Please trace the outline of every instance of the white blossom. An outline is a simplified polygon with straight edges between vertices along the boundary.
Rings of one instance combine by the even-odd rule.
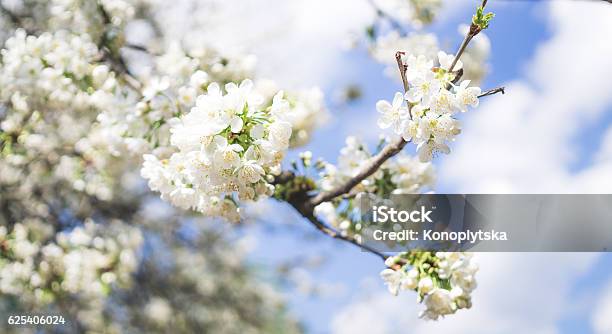
[[[479,103],[479,97],[478,97],[481,93],[481,89],[478,87],[468,87],[471,81],[468,80],[464,80],[456,89],[456,102],[458,107],[462,112],[466,112],[468,110],[468,106],[474,108],[478,107]]]
[[[427,59],[423,56],[411,56],[407,58],[409,72],[408,89],[404,96],[408,103],[408,115],[399,109],[399,105],[391,105],[387,102],[379,101],[376,108],[383,114],[378,123],[380,128],[385,129],[393,125],[393,131],[402,136],[404,140],[412,142],[417,145],[418,156],[422,162],[427,162],[440,153],[448,154],[450,149],[447,143],[452,142],[461,131],[460,122],[452,116],[459,111],[465,112],[469,107],[476,108],[479,103],[480,87],[469,87],[470,81],[466,80],[461,82],[455,87],[452,82],[455,77],[446,71],[454,57],[441,52],[438,56],[441,68],[432,68],[433,61]],[[461,65],[458,61],[458,69]]]
[[[240,219],[236,200],[252,201],[270,195],[266,177],[276,173],[284,153],[288,149],[292,132],[291,123],[283,120],[283,113],[288,112],[282,93],[277,95],[270,109],[262,109],[264,98],[253,91],[253,83],[248,79],[237,85],[229,82],[223,89],[213,82],[209,85],[206,93],[197,97],[196,106],[171,127],[171,144],[175,145],[177,151],[170,156],[169,160],[161,160],[151,155],[145,156],[145,163],[141,173],[149,182],[151,189],[161,192],[161,197],[182,208],[190,208],[211,216],[220,215],[232,221]]]
[[[433,320],[437,320],[439,316],[443,316],[451,314],[455,312],[456,306],[453,301],[452,295],[450,291],[443,289],[437,288],[432,291],[425,296],[424,303],[427,309],[420,313],[420,317],[427,319]]]
[[[455,313],[458,309],[471,308],[471,294],[476,287],[475,275],[478,269],[472,260],[472,254],[461,252],[439,252],[435,253],[422,251],[413,251],[405,253],[401,253],[390,257],[384,262],[389,267],[381,272],[381,277],[391,293],[396,295],[401,291],[411,290],[418,293],[418,299],[426,308],[420,312],[420,317],[429,320],[437,320],[441,317]]]
[[[400,134],[403,121],[407,118],[408,114],[408,110],[403,106],[404,100],[403,94],[398,92],[395,95],[393,100],[391,104],[385,100],[381,100],[377,102],[376,107],[378,111],[381,115],[378,121],[378,125],[383,129],[391,127],[395,133]]]

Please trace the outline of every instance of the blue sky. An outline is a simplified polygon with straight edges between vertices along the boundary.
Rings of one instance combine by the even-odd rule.
[[[576,13],[591,25],[603,21],[596,12],[612,15],[612,9],[583,2],[567,5],[557,2],[493,1],[488,6],[498,14],[487,33],[492,42],[491,71],[481,86],[486,89],[508,84],[508,95],[492,97],[480,108],[465,116],[464,132],[453,146],[452,156],[435,160],[440,176],[437,192],[611,192],[612,188],[606,181],[609,153],[602,141],[612,125],[612,102],[599,87],[609,72],[595,73],[586,65],[601,61],[601,50],[611,55],[609,48],[594,50],[591,59],[588,53],[576,52],[579,63],[550,58],[550,64],[556,68],[543,69],[548,63],[547,53],[567,46],[569,52],[575,52],[566,40],[575,41],[576,18],[565,21],[563,16],[587,6],[588,13]],[[450,327],[457,333],[472,332],[475,325],[489,326],[486,333],[505,333],[527,331],[541,333],[594,333],[592,317],[612,310],[599,307],[603,291],[612,290],[612,257],[608,254],[485,254],[482,259],[481,291],[474,296],[474,309],[444,320],[439,324],[424,324],[416,318],[418,311],[413,295],[388,296],[377,274],[384,267],[376,257],[320,235],[287,208],[268,203],[262,209],[275,214],[266,224],[247,227],[238,234],[253,237],[257,244],[250,257],[253,264],[272,269],[278,264],[296,258],[322,257],[326,260],[320,266],[299,271],[300,281],[321,286],[325,294],[314,297],[289,289],[286,294],[292,311],[312,333],[349,332],[366,319],[379,322],[398,321],[400,329],[389,326],[391,332],[437,332]],[[363,49],[344,51],[334,47],[349,29],[320,27],[326,19],[322,18],[310,27],[289,29],[284,38],[300,48],[287,47],[284,57],[304,66],[286,66],[283,73],[263,72],[291,83],[319,84],[326,92],[333,117],[333,121],[319,132],[307,149],[329,161],[334,161],[346,135],[377,133],[372,121],[376,100],[391,98],[400,85],[383,74],[383,66],[374,62]],[[458,1],[443,16],[443,23],[432,26],[443,44],[448,42],[451,53],[461,40],[456,27],[469,19],[474,1]],[[564,87],[546,82],[571,66],[584,66],[578,73],[584,84],[573,91],[586,101],[568,101],[566,110],[555,104],[558,98],[563,101]],[[348,84],[358,84],[365,93],[360,101],[349,106],[338,106],[331,97]],[[576,48],[608,44],[612,28],[602,23]],[[477,126],[498,117],[504,120],[492,125],[503,129],[507,126],[518,128],[517,138],[493,138],[497,130],[484,131]],[[264,68],[276,67],[280,60],[265,57],[273,52],[255,47]],[[538,109],[532,113],[518,102],[536,98]],[[354,5],[354,21],[365,20],[364,8]],[[505,146],[527,135],[533,145]],[[569,130],[563,120],[557,125],[556,118],[579,117]],[[501,156],[493,155],[495,147],[486,146],[487,142],[502,143]],[[350,18],[338,18],[338,26],[352,26]],[[318,10],[316,5],[297,14],[307,16]],[[514,110],[525,118],[517,121],[512,114]],[[552,119],[529,132],[542,119]],[[578,88],[592,84],[594,88],[582,91]],[[585,107],[584,116],[575,109]],[[354,125],[360,125],[356,134]],[[572,82],[576,78],[563,78]]]

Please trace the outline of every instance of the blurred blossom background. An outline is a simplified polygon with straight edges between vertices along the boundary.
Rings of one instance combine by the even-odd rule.
[[[148,190],[133,162],[98,161],[96,142],[81,143],[91,157],[80,172],[87,173],[90,163],[112,174],[114,169],[128,170],[112,182],[88,179],[83,193],[71,190],[59,182],[40,183],[40,175],[51,173],[48,160],[72,174],[79,161],[53,156],[57,150],[40,150],[37,159],[0,164],[0,248],[0,314],[47,313],[66,314],[70,324],[55,331],[77,332],[344,333],[517,333],[612,333],[612,257],[607,253],[481,253],[474,256],[480,267],[472,308],[436,322],[418,319],[418,305],[411,294],[389,295],[378,274],[385,266],[375,257],[320,234],[287,204],[265,199],[245,208],[245,223],[235,226],[172,207]],[[602,1],[490,1],[487,7],[497,15],[465,61],[466,71],[484,90],[504,85],[507,92],[482,99],[480,108],[461,115],[462,133],[451,146],[452,153],[434,158],[437,193],[612,193],[612,42],[612,6]],[[297,159],[303,149],[334,163],[347,135],[357,135],[372,147],[380,140],[375,102],[402,90],[393,58],[397,48],[416,44],[424,54],[440,48],[453,54],[465,34],[465,27],[479,1],[441,1],[433,23],[415,22],[414,41],[398,43],[383,24],[376,42],[371,42],[371,26],[377,14],[369,0],[254,0],[250,1],[182,0],[167,2],[149,0],[125,24],[125,44],[145,45],[151,50],[211,46],[250,71],[251,62],[258,78],[269,78],[285,90],[320,88],[328,113],[316,115],[316,129],[307,131],[300,149],[290,150],[285,162]],[[150,57],[133,47],[121,50],[134,76],[148,76],[154,66]],[[3,7],[14,13],[26,12],[22,7],[37,1],[1,0]],[[1,40],[11,37],[15,18],[3,12]],[[379,1],[377,5],[408,21],[412,15],[394,9],[394,1]],[[55,19],[68,19],[60,14],[79,20],[75,8],[57,8]],[[58,121],[69,137],[88,132]],[[56,133],[31,146],[55,142]],[[3,323],[1,332],[22,332]],[[414,155],[415,147],[408,145],[404,151]],[[38,29],[24,17],[26,28]],[[89,1],[73,1],[84,9]],[[139,14],[149,13],[156,25]],[[6,107],[1,108],[0,119],[6,119]],[[156,37],[163,30],[163,41]]]

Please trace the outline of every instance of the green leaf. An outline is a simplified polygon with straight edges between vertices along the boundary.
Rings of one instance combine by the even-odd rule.
[[[484,9],[481,5],[477,9],[476,13],[473,17],[472,20],[472,24],[476,26],[481,30],[487,29],[491,20],[492,20],[495,15],[495,14],[491,12],[487,13],[484,13]]]

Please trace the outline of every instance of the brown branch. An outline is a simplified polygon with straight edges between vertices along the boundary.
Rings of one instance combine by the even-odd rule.
[[[341,195],[349,193],[355,186],[378,170],[381,165],[387,160],[401,151],[408,142],[399,137],[393,142],[389,144],[378,154],[367,162],[358,175],[357,175],[342,185],[328,192],[320,193],[314,197],[310,197],[307,189],[290,194],[286,201],[291,205],[316,228],[321,232],[333,238],[355,245],[364,251],[369,252],[385,260],[388,256],[382,252],[375,249],[367,245],[360,243],[352,236],[344,235],[316,218],[314,214],[314,209],[317,205],[335,198]],[[284,172],[275,178],[272,184],[287,184],[296,179],[295,175],[291,172]]]
[[[467,47],[467,46],[471,40],[474,36],[472,26],[470,26],[470,30],[469,30],[456,53],[455,57],[448,70],[448,72],[452,72],[452,71],[456,65],[461,56]]]
[[[368,177],[375,173],[383,163],[400,152],[408,142],[406,141],[400,136],[392,142],[388,144],[375,156],[366,161],[360,171],[353,177],[346,182],[329,191],[320,193],[309,201],[312,207],[331,200],[337,197],[348,193],[356,186]],[[397,51],[395,56],[405,92],[407,92],[409,87],[406,75],[407,66],[403,63],[401,58],[405,53],[401,51]],[[411,112],[410,117],[412,118]]]
[[[402,56],[405,55],[405,52],[399,51],[397,51],[395,56],[403,86],[404,92],[405,93],[407,93],[409,89],[409,86],[406,75],[407,67],[402,61]],[[410,107],[408,110],[410,119],[412,119],[413,118]]]
[[[398,51],[395,56],[398,67],[400,74],[404,90],[404,92],[408,92],[409,86],[406,76],[407,67],[402,61],[402,56],[406,53],[402,51]]]
[[[351,244],[360,248],[364,251],[369,252],[379,257],[384,261],[388,256],[382,252],[379,251],[365,244],[360,243],[353,237],[347,235],[343,235],[339,232],[320,221],[312,215],[308,216],[310,217],[306,217],[311,224],[320,231],[331,237]]]
[[[129,49],[134,51],[143,53],[149,56],[161,56],[162,54],[161,52],[152,50],[143,45],[129,43],[125,43],[127,44],[122,45],[122,48]],[[191,57],[190,55],[187,56]]]
[[[398,137],[392,142],[385,146],[378,154],[366,161],[360,171],[353,177],[346,182],[329,191],[320,193],[309,201],[313,207],[317,205],[331,200],[341,195],[348,193],[356,186],[368,177],[375,173],[383,163],[400,152],[408,142],[401,137]]]
[[[478,95],[478,98],[484,97],[496,94],[501,92],[503,96],[504,93],[505,95],[505,87],[497,87],[499,88],[492,89],[482,93],[483,94]]]
[[[448,72],[452,72],[454,68],[470,42],[474,37],[480,33],[481,29],[473,22],[470,25],[469,30],[461,44],[457,52],[453,61],[448,69]],[[484,9],[487,3],[487,0],[483,0],[481,6]]]
[[[361,244],[353,237],[348,235],[344,235],[332,227],[317,219],[314,214],[314,208],[316,205],[311,204],[309,192],[312,188],[305,183],[301,183],[296,185],[291,185],[292,188],[297,188],[297,190],[287,194],[284,200],[291,205],[312,225],[321,232],[331,237],[351,244],[358,247],[364,251],[369,252],[385,260],[387,255],[367,245]],[[271,183],[275,185],[289,185],[290,183],[298,181],[299,177],[290,171],[285,171],[275,177]]]
[[[144,46],[135,44],[127,43],[123,46],[123,47],[135,50],[135,51],[139,51],[144,53],[151,54],[151,52]]]

